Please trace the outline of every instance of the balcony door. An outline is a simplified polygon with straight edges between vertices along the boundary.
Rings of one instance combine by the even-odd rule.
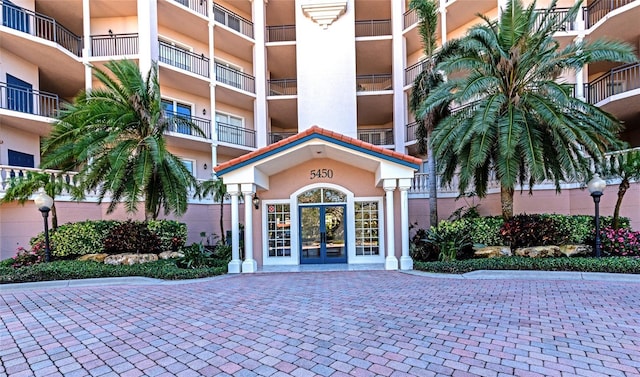
[[[7,74],[6,76],[7,82],[7,109],[26,113],[33,113],[33,92],[32,85],[11,75]]]
[[[27,33],[30,31],[28,15],[23,8],[17,6],[8,0],[4,0],[2,3],[2,25],[13,29]]]

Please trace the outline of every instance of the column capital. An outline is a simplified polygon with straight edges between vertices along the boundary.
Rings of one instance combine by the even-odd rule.
[[[398,180],[398,189],[401,191],[407,191],[411,188],[413,179],[407,178],[403,178]]]
[[[386,191],[394,191],[397,186],[396,179],[384,179],[383,184],[383,189]]]
[[[232,196],[238,196],[242,193],[241,192],[239,185],[235,184],[227,184],[226,187],[227,193]]]
[[[246,195],[248,194],[252,194],[256,192],[256,188],[255,184],[251,183],[247,183],[247,184],[244,183],[240,185],[241,189],[241,192]]]

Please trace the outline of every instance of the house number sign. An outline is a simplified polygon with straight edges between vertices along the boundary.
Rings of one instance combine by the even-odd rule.
[[[309,179],[312,180],[316,179],[327,178],[332,179],[333,177],[333,170],[331,169],[311,169]]]

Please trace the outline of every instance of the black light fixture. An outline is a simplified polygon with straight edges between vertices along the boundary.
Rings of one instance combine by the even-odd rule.
[[[606,186],[606,181],[599,177],[599,174],[595,173],[593,177],[588,183],[587,186],[591,196],[593,197],[595,208],[595,245],[594,245],[596,257],[600,258],[601,254],[601,245],[600,230],[599,207],[600,199]]]
[[[48,216],[50,211],[53,204],[53,199],[43,191],[40,191],[34,200],[35,205],[42,214],[44,221],[45,248],[45,261],[49,263],[51,258],[48,223]]]
[[[206,115],[207,111],[206,113],[206,109],[203,108],[202,111],[202,115]]]
[[[207,166],[208,167],[206,162],[205,164],[204,162],[203,169],[206,170],[207,170]]]
[[[257,195],[257,193],[254,193],[252,200],[253,205],[256,210],[259,209],[260,202],[260,198]]]
[[[108,33],[112,38],[114,36],[113,32],[110,28],[108,31]]]

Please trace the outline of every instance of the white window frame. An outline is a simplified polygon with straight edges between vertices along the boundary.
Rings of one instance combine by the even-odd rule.
[[[353,228],[353,239],[352,237],[354,248],[353,253],[354,263],[384,263],[386,254],[385,231],[384,204],[383,197],[358,197],[353,200],[352,208],[353,216],[350,222],[349,222]],[[355,234],[355,202],[376,202],[378,209],[377,213],[378,219],[378,243],[379,255],[355,255],[355,243],[356,239]]]
[[[194,159],[184,157],[180,157],[181,162],[186,166],[185,162],[191,163],[192,167],[191,172],[192,176],[197,177],[197,167],[196,160]]]
[[[281,199],[279,200],[265,200],[261,201],[262,224],[263,256],[263,265],[299,265],[298,241],[294,239],[299,235],[298,234],[297,230],[293,229],[297,226],[294,222],[292,210],[294,209],[291,200]],[[277,205],[279,204],[289,204],[290,228],[290,256],[286,257],[269,257],[269,251],[268,216],[268,205]],[[295,206],[295,210],[297,210],[297,206]]]
[[[213,115],[213,119],[216,124],[216,130],[218,130],[217,124],[218,120],[217,118],[218,114],[231,118],[232,117],[240,120],[241,122],[240,128],[245,129],[245,118],[234,114],[216,110]],[[236,139],[241,140],[243,136],[242,131],[236,131],[235,129],[231,129],[227,135],[229,135],[231,139],[238,138]],[[227,142],[220,139],[220,134],[216,132],[218,141]],[[228,121],[224,123],[227,125],[233,125]]]
[[[190,107],[190,116],[193,117],[195,109],[195,104],[187,101],[183,101],[183,100],[170,97],[161,96],[161,101],[168,101],[172,102],[172,110],[173,114],[178,114],[177,107],[178,109],[178,104],[185,105]],[[169,132],[181,135],[192,136],[191,133],[186,133],[178,132],[177,129],[173,129],[174,125]]]

